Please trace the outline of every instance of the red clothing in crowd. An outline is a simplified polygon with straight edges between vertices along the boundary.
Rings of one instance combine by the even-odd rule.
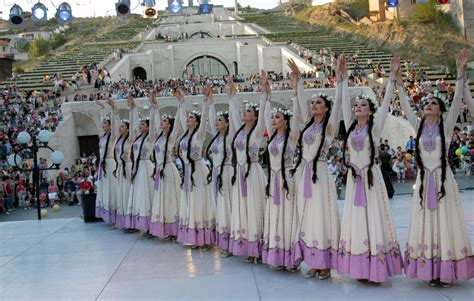
[[[87,180],[83,180],[80,184],[80,189],[84,191],[89,191],[92,187],[92,182],[90,180],[86,179]]]

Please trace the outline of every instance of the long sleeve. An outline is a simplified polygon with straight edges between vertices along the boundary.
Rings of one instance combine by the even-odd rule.
[[[179,124],[181,121],[181,115],[182,111],[185,111],[184,106],[183,104],[179,103],[178,106],[174,123],[173,129],[171,133],[169,138],[172,143],[174,143],[178,137],[180,131],[180,127]]]
[[[271,136],[272,136],[274,129],[273,131],[272,124],[272,113],[271,102],[269,101],[267,101],[265,105],[264,112],[264,116],[265,126],[270,137]]]
[[[397,87],[401,105],[403,111],[409,122],[414,129],[416,129],[418,124],[418,119],[414,112],[410,104],[409,99],[409,98],[404,90],[404,88],[402,84],[397,84]]]
[[[111,122],[111,141],[115,141],[118,137],[119,133],[119,129],[118,125],[120,124],[120,120],[119,116],[118,111],[112,111]]]
[[[289,137],[289,142],[294,146],[296,146],[299,136],[299,128],[301,116],[301,112],[299,108],[299,104],[298,102],[297,95],[296,95],[291,99],[292,104],[293,116],[292,116],[290,125],[291,129]]]
[[[214,103],[209,106],[209,124],[211,131],[211,132],[214,136],[217,132],[216,126],[215,125],[217,118],[216,114],[217,114]]]
[[[342,101],[341,99],[342,112],[344,123],[346,130],[349,128],[354,118],[353,112],[352,109],[352,103],[350,97],[349,89],[348,85],[343,84],[341,90],[342,88]]]
[[[474,100],[470,91],[468,84],[468,83],[466,80],[464,87],[463,102],[467,105],[468,109],[471,113],[472,114],[474,114]]]
[[[457,117],[459,116],[460,112],[461,105],[464,92],[464,78],[462,78],[456,81],[455,92],[449,111],[445,120],[445,125],[444,127],[446,136],[450,136],[450,135],[454,128],[456,123]]]
[[[348,89],[348,79],[347,77],[342,81],[337,83],[336,87],[335,100],[333,107],[331,109],[331,114],[328,122],[328,126],[326,129],[326,141],[329,142],[333,140],[337,133],[339,129],[340,121],[340,113],[342,102],[342,91],[344,85]]]
[[[229,125],[231,130],[229,134],[235,133],[242,125],[243,124],[240,111],[237,105],[237,101],[235,95],[234,95],[229,98],[229,113],[230,123]]]
[[[157,128],[156,127],[155,121],[156,119],[156,113],[157,109],[153,106],[150,108],[149,119],[149,140],[151,141],[155,141],[156,137],[155,138]]]
[[[301,111],[301,116],[303,120],[307,120],[311,117],[309,107],[307,101],[306,93],[305,93],[302,80],[301,81],[301,77],[298,81],[297,86],[297,100],[299,105],[300,113]]]
[[[267,101],[267,94],[264,90],[260,95],[260,108],[258,114],[258,119],[254,132],[257,139],[261,139],[263,135],[265,127],[264,114],[265,116],[265,108]]]
[[[182,130],[185,131],[187,130],[186,121],[187,117],[186,115],[185,104],[183,103],[181,103],[182,108],[183,109],[178,111],[179,117],[179,122]]]
[[[130,126],[129,133],[130,133],[129,140],[133,143],[138,134],[139,117],[137,108],[135,107],[134,107],[129,111],[130,117],[129,116],[130,121],[129,126]]]
[[[155,115],[154,122],[153,126],[155,127],[155,134],[157,134],[158,133],[158,129],[160,129],[161,119],[161,115],[160,110],[158,105],[156,106],[155,107]],[[151,127],[151,122],[150,125]]]
[[[197,134],[200,140],[204,141],[206,137],[206,129],[209,116],[209,101],[203,101],[202,112],[201,120],[200,123]]]
[[[382,105],[377,111],[374,117],[374,134],[377,138],[381,136],[381,133],[384,126],[384,124],[388,115],[388,110],[390,102],[393,97],[394,83],[394,81],[391,77],[386,87],[386,90],[382,104]]]

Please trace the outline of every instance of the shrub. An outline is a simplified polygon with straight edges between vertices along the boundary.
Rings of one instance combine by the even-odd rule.
[[[51,46],[50,42],[40,37],[39,37],[32,42],[28,50],[28,53],[30,57],[35,58],[45,55],[51,50]]]
[[[427,3],[418,3],[415,13],[411,16],[411,20],[423,23],[431,23],[436,24],[437,27],[444,28],[453,28],[453,21],[450,14],[438,9],[437,10],[436,0],[431,0]]]

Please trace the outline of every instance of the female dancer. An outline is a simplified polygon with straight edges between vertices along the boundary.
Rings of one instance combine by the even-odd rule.
[[[270,88],[266,73],[262,69],[260,77],[260,83],[263,89],[260,95],[260,111],[257,105],[253,104],[247,104],[243,117],[244,123],[237,131],[232,142],[232,164],[234,168],[234,173],[232,179],[233,188],[232,197],[231,239],[229,247],[231,253],[241,256],[243,255],[248,256],[244,262],[250,263],[257,259],[258,262],[261,255],[261,240],[263,236],[263,227],[265,191],[266,181],[265,175],[261,166],[258,162],[259,156],[259,149],[262,143],[265,128],[264,115],[264,110],[268,97]],[[240,117],[238,111],[234,110],[229,113],[232,115],[232,120],[239,120]]]
[[[455,93],[450,109],[446,116],[442,116],[446,109],[446,104],[442,95],[436,92],[423,98],[423,116],[420,121],[412,110],[407,96],[403,90],[403,83],[400,70],[397,77],[397,84],[404,112],[412,126],[417,130],[417,144],[415,150],[415,156],[419,172],[417,176],[415,193],[413,199],[407,246],[405,253],[405,273],[408,278],[415,278],[429,281],[429,286],[436,286],[440,284],[445,287],[450,287],[453,280],[468,280],[474,277],[474,258],[472,254],[471,244],[464,220],[464,211],[458,188],[453,175],[447,164],[447,148],[449,140],[459,113],[465,84],[465,72],[467,63],[469,59],[469,51],[465,48],[457,55],[457,79]]]
[[[151,100],[151,96],[149,99],[151,105],[150,116],[139,120],[138,130],[139,135],[134,139],[131,154],[132,164],[131,181],[131,185],[127,207],[127,216],[125,222],[125,227],[140,230],[144,236],[150,227],[151,205],[154,189],[154,182],[152,177],[154,168],[153,164],[150,159],[155,139],[155,105]],[[133,122],[138,118],[138,114],[134,109],[136,105],[133,98],[129,95],[128,104],[134,113]],[[134,125],[131,130],[136,130]]]
[[[178,146],[178,155],[184,170],[184,176],[181,185],[182,187],[180,201],[179,229],[177,238],[178,242],[192,245],[193,248],[199,246],[206,251],[215,240],[215,204],[212,203],[211,196],[211,188],[207,182],[207,178],[209,171],[202,160],[203,146],[206,136],[206,125],[209,113],[209,104],[212,100],[211,86],[207,85],[204,88],[204,98],[202,110],[202,115],[197,111],[191,112],[186,120],[185,126],[187,130],[180,140]],[[176,96],[184,103],[184,97],[179,89]]]
[[[290,171],[293,167],[293,159],[295,152],[299,131],[296,121],[299,117],[299,113],[291,120],[292,113],[288,110],[283,108],[275,108],[270,111],[270,102],[267,102],[265,110],[265,119],[267,130],[272,131],[268,144],[267,151],[269,162],[267,162],[268,170],[268,181],[266,187],[266,194],[269,198],[266,202],[264,218],[264,228],[262,252],[262,261],[274,267],[278,270],[283,270],[284,268],[296,270],[297,264],[293,261],[296,244],[292,244],[292,238],[296,235],[297,221],[295,211],[295,184],[293,179],[290,175]],[[298,105],[297,101],[293,101],[293,105],[294,111],[298,111]],[[270,91],[267,90],[270,99]]]
[[[160,122],[161,133],[158,136],[154,144],[154,153],[153,153],[155,165],[154,178],[154,193],[152,205],[152,212],[150,233],[155,236],[162,237],[166,239],[176,239],[178,232],[180,188],[180,177],[172,156],[172,151],[178,136],[180,127],[177,123],[181,122],[180,119],[185,119],[183,103],[178,98],[178,109],[175,117],[168,115],[160,116],[158,102],[153,94],[150,98],[155,105],[157,113],[157,118]]]
[[[131,182],[131,170],[132,162],[130,158],[131,147],[134,138],[130,133],[130,123],[133,122],[133,112],[130,112],[130,120],[122,119],[120,123],[120,134],[114,147],[114,160],[116,164],[116,168],[113,172],[114,177],[116,177],[117,181],[116,216],[115,227],[119,229],[125,228],[126,212]],[[113,114],[118,117],[118,111],[116,105],[113,101],[108,102],[112,106]]]
[[[229,111],[221,111],[216,113],[214,105],[210,105],[210,111],[209,115],[211,130],[215,135],[211,141],[206,151],[207,156],[211,163],[211,172],[208,179],[212,186],[211,196],[216,206],[216,243],[221,251],[221,257],[227,257],[231,255],[229,251],[231,216],[231,198],[232,190],[231,179],[233,174],[232,161],[232,150],[231,143],[239,123],[231,119],[230,111],[238,110],[236,104],[235,96],[236,92],[232,76],[227,77],[226,91],[229,97]]]
[[[369,281],[373,283],[379,283],[387,280],[389,276],[401,274],[402,259],[390,211],[388,197],[380,168],[375,163],[376,152],[374,142],[379,140],[388,112],[388,107],[393,94],[395,73],[400,67],[400,59],[398,55],[392,58],[390,66],[391,72],[389,81],[381,108],[375,117],[376,102],[365,95],[359,95],[356,99],[355,108],[355,119],[352,115],[351,103],[347,86],[343,85],[343,113],[345,125],[348,130],[343,146],[343,161],[347,164],[349,169],[347,178],[345,202],[339,245],[337,268],[339,274],[355,278],[361,281]],[[350,161],[346,159],[346,146],[350,153]]]
[[[102,108],[101,112],[102,118],[102,128],[104,132],[99,141],[99,160],[97,188],[96,207],[96,217],[102,218],[107,223],[115,223],[115,209],[113,205],[114,200],[116,200],[116,192],[114,188],[116,185],[116,180],[113,176],[113,171],[115,168],[115,163],[113,159],[113,149],[117,135],[116,123],[118,123],[117,119],[117,115],[112,114],[112,118],[103,116],[105,115],[105,106],[98,100],[96,100],[96,104]]]
[[[296,178],[298,184],[296,198],[299,224],[296,233],[300,239],[296,238],[300,247],[295,255],[295,264],[304,259],[310,270],[305,274],[305,278],[317,277],[321,280],[329,278],[331,269],[337,267],[337,253],[340,231],[340,223],[337,202],[337,190],[327,163],[326,153],[328,147],[338,132],[342,97],[342,85],[347,85],[347,66],[345,58],[341,56],[337,61],[336,72],[337,83],[336,94],[336,101],[333,108],[332,97],[325,94],[313,95],[311,107],[309,112],[300,77],[300,73],[294,61],[290,61],[289,65],[292,71],[292,85],[294,89],[302,116],[309,120],[300,135],[298,141],[299,151],[297,163],[293,173],[297,171]]]

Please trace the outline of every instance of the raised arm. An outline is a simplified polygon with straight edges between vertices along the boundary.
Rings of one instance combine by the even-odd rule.
[[[202,114],[200,123],[197,134],[200,139],[204,141],[206,137],[206,130],[207,124],[209,117],[209,107],[211,101],[212,103],[212,88],[213,87],[208,84],[204,87],[204,96],[202,108]]]
[[[155,96],[153,92],[149,93],[148,98],[150,105],[149,127],[149,136],[152,140],[150,141],[155,141],[160,124],[161,120],[161,115],[159,111],[159,103]]]
[[[100,121],[100,123],[102,123],[106,117],[105,107],[99,100],[95,100],[96,104],[100,107],[99,115]]]
[[[185,104],[185,100],[183,92],[178,88],[175,93],[175,96],[179,104],[180,103],[181,103],[183,107],[183,110],[178,111],[179,116],[180,126],[183,131],[186,131],[187,129],[186,124],[186,120],[187,116],[186,115]]]
[[[211,132],[214,136],[217,132],[216,126],[215,125],[217,118],[216,114],[217,114],[214,103],[213,103],[209,105],[209,124],[211,131]]]
[[[345,127],[347,130],[350,126],[355,117],[353,112],[352,109],[352,104],[350,96],[349,89],[348,85],[346,85],[342,84],[340,88],[342,90],[341,93],[341,99],[342,113]]]
[[[268,79],[265,71],[261,70],[260,82],[262,86],[262,91],[260,95],[260,108],[258,114],[258,118],[256,126],[254,131],[255,135],[259,140],[263,135],[265,127],[265,110],[266,104],[269,99],[269,94],[268,92],[270,88],[269,85]]]
[[[169,140],[175,142],[178,137],[180,130],[180,124],[183,113],[183,111],[185,116],[185,112],[184,105],[181,101],[180,103],[179,101],[173,128],[173,129],[171,133],[170,132],[170,136]]]
[[[397,83],[396,88],[397,86],[398,94],[400,99],[400,103],[405,116],[406,117],[413,128],[416,129],[418,125],[418,118],[411,107],[409,98],[404,89],[403,82],[400,82],[397,78]]]
[[[334,103],[331,109],[331,114],[328,123],[329,126],[326,129],[326,141],[331,142],[337,134],[339,129],[340,122],[340,114],[342,102],[342,97],[343,87],[344,87],[348,90],[347,62],[345,56],[340,56],[337,62],[336,71],[336,90]]]
[[[468,85],[468,81],[466,79],[464,86],[463,100],[466,105],[467,105],[468,109],[471,113],[472,114],[474,114],[474,100],[471,93]]]
[[[303,82],[301,78],[301,73],[299,69],[293,59],[288,59],[288,65],[291,70],[291,76],[290,83],[293,88],[299,108],[300,115],[304,122],[310,118],[310,112],[305,91],[304,92]]]
[[[267,101],[265,105],[264,112],[264,117],[265,126],[270,137],[273,135],[272,120],[272,111],[271,102],[269,101]]]
[[[233,136],[237,130],[237,129],[241,127],[243,123],[241,118],[241,114],[237,104],[236,93],[236,91],[232,76],[227,77],[226,91],[229,97],[229,136],[233,137]]]
[[[130,109],[129,125],[130,141],[134,141],[138,134],[138,132],[139,120],[140,120],[134,99],[132,98],[134,97],[129,96],[127,100],[127,103]]]
[[[111,140],[114,141],[118,138],[119,134],[119,129],[120,119],[117,107],[116,106],[112,99],[108,99],[107,102],[111,107],[112,111],[111,122]]]
[[[459,52],[456,59],[457,69],[457,79],[455,88],[455,92],[451,106],[445,120],[445,132],[447,136],[451,134],[455,126],[457,118],[460,113],[461,104],[464,92],[464,84],[466,76],[465,74],[470,54],[468,49],[464,49]]]
[[[374,117],[374,124],[375,136],[380,137],[384,124],[388,115],[388,110],[390,102],[393,97],[393,92],[396,79],[396,74],[401,67],[400,62],[400,57],[397,53],[391,60],[390,65],[390,78],[388,83],[386,87],[386,90],[382,104],[382,105],[378,110]]]

